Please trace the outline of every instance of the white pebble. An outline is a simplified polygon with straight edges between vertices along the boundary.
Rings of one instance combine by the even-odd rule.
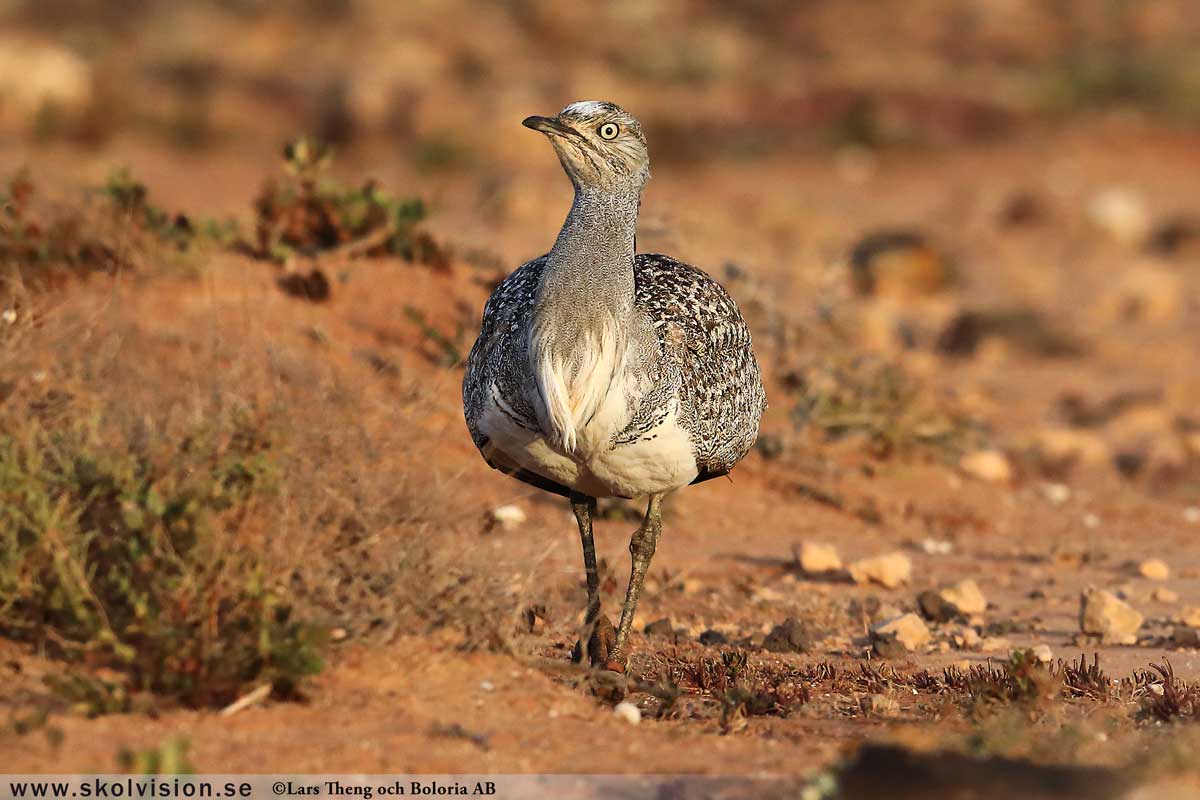
[[[514,530],[524,523],[527,518],[526,513],[518,506],[509,504],[498,507],[492,510],[491,514],[493,520],[506,530]]]
[[[1042,490],[1045,497],[1049,502],[1055,505],[1061,505],[1067,502],[1071,496],[1071,489],[1066,485],[1059,483],[1048,483],[1043,485]]]
[[[1183,514],[1184,521],[1192,524],[1200,524],[1200,506],[1191,506],[1184,509]]]
[[[953,543],[948,540],[939,540],[931,538],[925,538],[922,542],[921,547],[924,552],[929,555],[945,555],[950,554],[953,550]]]
[[[9,325],[14,324],[17,320],[17,312],[13,309],[9,308],[0,313],[0,320]]]
[[[1100,517],[1093,513],[1085,513],[1082,518],[1082,523],[1086,528],[1095,529],[1099,527],[1101,523]]]
[[[486,680],[480,682],[479,687],[481,690],[489,692],[495,688],[493,682]]]
[[[614,714],[619,718],[627,722],[632,725],[638,725],[641,720],[641,713],[638,706],[628,701],[623,701],[614,706]]]

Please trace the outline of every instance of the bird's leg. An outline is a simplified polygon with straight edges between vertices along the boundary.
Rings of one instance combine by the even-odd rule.
[[[595,498],[574,493],[571,497],[571,505],[579,527],[584,559],[588,598],[584,624],[580,638],[572,655],[573,661],[581,661],[585,648],[592,666],[603,665],[608,661],[610,651],[615,645],[615,634],[611,622],[605,617],[600,617],[601,603],[599,593],[599,582],[594,543],[591,514],[596,504]]]
[[[646,514],[642,524],[633,534],[630,544],[632,563],[631,574],[625,602],[616,636],[616,647],[609,657],[609,668],[620,672],[624,671],[626,662],[625,647],[644,580],[654,553],[661,530],[661,517],[660,506],[663,494],[655,494],[650,496]]]

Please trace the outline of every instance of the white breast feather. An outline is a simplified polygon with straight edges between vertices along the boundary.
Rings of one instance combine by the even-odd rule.
[[[535,378],[544,415],[540,421],[549,441],[562,448],[565,453],[574,454],[579,446],[582,431],[595,417],[612,393],[619,392],[620,387],[614,386],[614,378],[624,366],[624,354],[612,325],[604,325],[596,331],[589,331],[571,347],[569,354],[564,357],[551,348],[543,348],[533,342]]]

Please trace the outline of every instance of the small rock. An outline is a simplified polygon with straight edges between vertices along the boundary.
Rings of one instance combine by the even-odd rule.
[[[881,556],[859,560],[849,565],[848,570],[855,583],[862,584],[874,582],[888,588],[894,588],[911,580],[912,564],[908,556],[899,551]]]
[[[1047,501],[1054,505],[1063,505],[1071,498],[1071,489],[1064,484],[1058,483],[1047,483],[1042,485],[1042,492]]]
[[[763,641],[763,648],[771,652],[783,653],[792,652],[805,652],[811,645],[812,636],[802,622],[794,618],[788,618],[780,625],[775,626]]]
[[[1190,524],[1200,524],[1200,506],[1190,506],[1184,509],[1183,514],[1184,521]]]
[[[1083,634],[1100,635],[1104,644],[1136,644],[1136,635],[1143,622],[1143,617],[1139,612],[1110,592],[1089,588],[1081,594],[1080,625]]]
[[[487,680],[480,681],[479,688],[483,691],[490,692],[494,690],[495,686],[492,682]]]
[[[959,468],[966,474],[979,480],[992,483],[1010,483],[1014,474],[1008,458],[1002,452],[994,450],[979,450],[963,456],[959,463]]]
[[[682,588],[684,594],[691,595],[697,594],[704,589],[704,584],[700,579],[692,577],[683,579]]]
[[[330,641],[337,642],[343,641],[348,638],[348,633],[346,629],[342,627],[336,627],[331,630],[329,634]]]
[[[715,630],[710,629],[702,632],[699,637],[699,641],[702,645],[711,646],[724,645],[728,643],[728,637],[724,634]]]
[[[631,725],[638,725],[641,720],[641,712],[637,705],[628,701],[623,701],[618,703],[614,707],[614,715]]]
[[[1200,647],[1200,628],[1182,625],[1173,627],[1172,636],[1172,641],[1177,645],[1183,647]]]
[[[946,288],[954,281],[954,270],[950,259],[933,246],[921,232],[909,230],[880,230],[865,235],[853,248],[850,259],[853,286],[858,294],[901,299],[908,299],[933,294]]]
[[[833,545],[805,542],[800,546],[799,561],[801,570],[807,575],[818,575],[842,570],[842,562],[837,550]]]
[[[1182,624],[1194,627],[1200,628],[1200,606],[1190,606],[1184,608],[1179,616],[1179,620]]]
[[[922,541],[921,545],[922,551],[929,555],[947,555],[953,552],[953,542],[946,540],[939,540],[928,537]]]
[[[34,120],[42,112],[48,110],[71,119],[83,119],[95,95],[93,66],[70,48],[52,41],[42,41],[25,35],[6,33],[0,39],[0,94],[5,100],[6,111],[15,111],[22,120]]]
[[[982,639],[976,628],[969,626],[964,626],[961,630],[953,634],[952,641],[957,649],[974,650],[979,648],[982,643]]]
[[[1008,638],[1001,636],[984,637],[980,643],[979,648],[982,652],[1007,652],[1012,650],[1012,644]]]
[[[1092,198],[1087,208],[1087,215],[1092,223],[1119,241],[1128,244],[1142,239],[1150,228],[1150,217],[1145,203],[1139,194],[1122,187],[1109,187]]]
[[[497,507],[491,511],[491,520],[507,531],[517,530],[527,519],[526,513],[518,506],[509,504]]]
[[[930,632],[922,619],[914,613],[908,613],[875,626],[871,630],[871,639],[875,652],[882,657],[889,658],[899,657],[909,652],[913,652],[928,642],[930,638]]]
[[[644,634],[649,636],[670,637],[674,637],[674,629],[669,618],[662,618],[646,625],[643,630]]]
[[[1111,461],[1111,448],[1102,436],[1094,431],[1079,430],[1067,428],[1051,428],[1040,431],[1035,437],[1037,450],[1042,460],[1052,465],[1061,465],[1076,462],[1086,465],[1099,465]]]
[[[1152,592],[1151,597],[1154,601],[1166,604],[1173,604],[1178,602],[1179,596],[1177,592],[1164,587],[1159,587]]]
[[[1148,559],[1141,562],[1138,567],[1139,574],[1144,577],[1153,580],[1168,580],[1170,573],[1168,565],[1160,559]]]
[[[987,608],[987,600],[975,582],[971,578],[949,587],[942,589],[939,594],[943,600],[956,610],[958,614],[968,616],[985,612]]]
[[[941,594],[934,590],[927,590],[920,593],[917,597],[917,603],[919,611],[924,618],[933,622],[942,623],[949,622],[965,618],[954,606],[943,598]]]
[[[1041,663],[1048,663],[1052,661],[1054,657],[1051,648],[1044,643],[1035,645],[1031,649],[1032,654],[1037,661]]]

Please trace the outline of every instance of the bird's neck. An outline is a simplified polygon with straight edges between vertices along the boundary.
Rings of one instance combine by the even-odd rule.
[[[538,305],[561,307],[563,311],[583,311],[600,306],[609,306],[613,311],[620,305],[632,305],[634,243],[640,196],[632,187],[627,191],[605,192],[577,188],[572,206],[545,265],[539,290]]]
[[[546,411],[543,428],[570,453],[575,447],[575,429],[593,416],[623,365],[634,301],[634,242],[640,195],[639,188],[630,187],[629,191],[599,192],[577,188],[572,207],[544,266],[536,296],[530,346],[533,369]]]

